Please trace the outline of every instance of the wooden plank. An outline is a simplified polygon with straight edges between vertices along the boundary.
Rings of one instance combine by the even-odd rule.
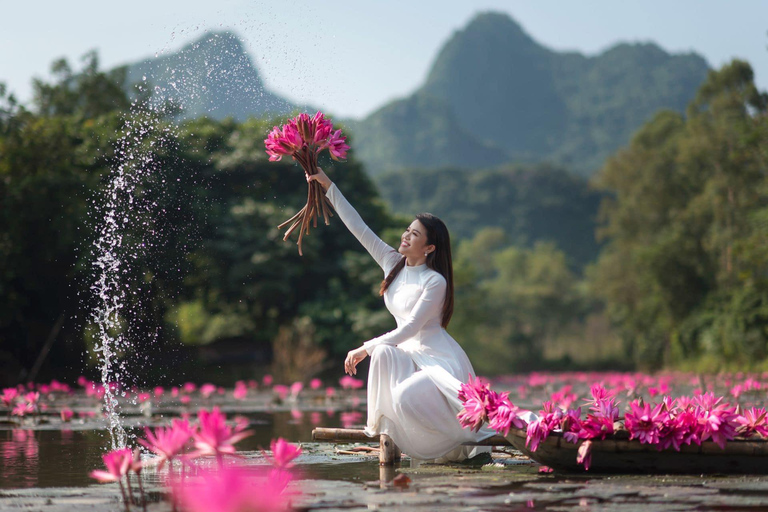
[[[312,440],[319,442],[368,442],[375,443],[380,441],[379,436],[370,437],[365,434],[363,430],[357,429],[329,428],[315,428],[312,432]],[[469,446],[511,446],[511,444],[504,436],[496,435],[488,439],[478,442],[468,442],[462,444]]]

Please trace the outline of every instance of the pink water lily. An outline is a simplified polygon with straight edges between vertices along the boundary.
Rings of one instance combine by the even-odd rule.
[[[361,380],[348,375],[346,375],[339,379],[339,385],[344,389],[359,389],[364,386],[364,382]]]
[[[766,408],[751,407],[753,408],[745,410],[743,416],[738,417],[738,421],[741,425],[738,429],[738,434],[747,437],[757,434],[765,438],[768,437],[768,422]]]
[[[495,430],[502,435],[506,436],[512,427],[522,429],[527,427],[526,422],[518,416],[521,410],[508,399],[509,392],[499,394],[488,388],[488,397],[489,407],[487,408],[489,427]]]
[[[459,413],[457,417],[463,428],[469,428],[474,431],[477,432],[488,419],[488,410],[491,405],[489,401],[489,386],[485,385],[479,378],[474,378],[469,374],[467,383],[462,383],[458,395],[459,400],[463,403],[464,408]]]
[[[337,161],[346,158],[347,152],[350,148],[350,146],[346,144],[346,137],[341,135],[341,130],[336,130],[330,137],[328,141],[328,148],[332,158]]]
[[[217,471],[203,470],[198,473],[197,477],[185,480],[175,479],[170,483],[174,502],[180,504],[184,512],[277,512],[289,510],[289,499],[282,493],[291,475],[283,471],[274,471],[266,474],[258,469],[250,469],[234,466],[224,466]]]
[[[209,383],[205,383],[207,384],[203,384],[200,388],[199,391],[202,396],[207,399],[217,391],[217,386],[214,385]]]
[[[555,406],[552,402],[546,401],[544,406],[537,420],[529,424],[527,428],[526,446],[530,446],[531,451],[536,451],[540,443],[547,438],[552,431],[560,425],[564,415],[563,411]]]
[[[201,408],[198,414],[199,427],[198,431],[193,433],[194,443],[197,450],[196,455],[216,455],[221,466],[223,455],[233,455],[236,451],[234,444],[247,437],[253,434],[251,431],[243,430],[243,425],[237,425],[234,429],[226,424],[226,419],[217,406],[210,411]]]
[[[129,447],[112,451],[102,456],[104,463],[106,467],[106,471],[100,470],[95,470],[90,473],[90,476],[102,483],[119,481],[122,477],[126,475],[131,465],[133,457],[133,452]]]
[[[275,468],[287,469],[293,466],[292,461],[300,455],[302,451],[300,446],[292,444],[281,438],[271,440],[270,448],[272,453],[272,457],[267,457]]]
[[[642,404],[640,400],[636,400],[630,403],[631,412],[625,413],[625,425],[630,434],[630,439],[639,439],[641,443],[654,444],[659,443],[659,436],[662,425],[668,419],[668,413],[663,410],[663,404],[658,404],[652,409],[649,403]]]
[[[591,464],[592,450],[592,440],[587,440],[582,443],[579,447],[577,451],[577,463],[584,465],[585,470],[589,470]]]
[[[5,406],[10,408],[19,395],[19,394],[16,388],[5,388],[0,396],[0,398]]]
[[[243,400],[247,397],[248,393],[248,388],[244,381],[237,381],[234,388],[233,393],[233,397],[237,400]]]
[[[296,397],[298,396],[301,391],[302,391],[304,386],[302,382],[298,381],[299,382],[294,382],[290,387],[290,392],[291,396]]]
[[[72,418],[74,416],[74,412],[70,409],[66,407],[61,409],[60,414],[60,415],[62,422],[69,422]]]
[[[15,416],[23,417],[27,415],[35,412],[35,406],[27,402],[21,402],[16,404],[16,405],[13,409],[11,414]]]
[[[186,420],[174,419],[170,427],[156,427],[153,432],[149,427],[145,428],[146,440],[140,439],[138,442],[160,457],[155,462],[161,470],[165,462],[171,462],[183,452],[193,434],[193,429]]]

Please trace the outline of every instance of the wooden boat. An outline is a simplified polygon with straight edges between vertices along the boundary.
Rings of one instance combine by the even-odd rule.
[[[620,431],[602,440],[592,439],[590,473],[703,474],[768,474],[768,439],[736,439],[728,441],[724,450],[710,439],[699,445],[683,445],[679,452],[671,448],[659,450],[653,445],[643,444],[637,439],[630,440],[628,431]],[[565,441],[561,432],[553,432],[541,442],[535,452],[526,447],[526,430],[513,428],[506,437],[512,446],[535,461],[558,471],[585,473],[584,467],[577,463],[577,452],[581,442],[575,444]]]

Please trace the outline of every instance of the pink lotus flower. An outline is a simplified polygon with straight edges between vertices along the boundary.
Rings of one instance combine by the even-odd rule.
[[[346,158],[347,152],[351,147],[345,143],[346,137],[341,135],[341,130],[336,130],[330,137],[328,141],[328,148],[332,159],[339,161],[338,160]]]
[[[272,375],[268,374],[263,377],[262,382],[264,386],[271,386],[273,382],[273,378]]]
[[[202,408],[198,414],[199,426],[199,430],[193,434],[197,451],[196,455],[216,455],[221,466],[223,455],[233,455],[236,451],[233,445],[248,436],[252,435],[252,431],[244,431],[242,425],[237,425],[234,430],[226,424],[225,417],[220,411],[218,407],[214,407],[210,412]]]
[[[703,425],[701,437],[701,442],[711,438],[719,446],[724,450],[727,441],[734,438],[740,425],[735,407],[728,407],[727,404],[720,404],[710,410],[703,410],[699,417],[699,423]]]
[[[116,450],[103,455],[103,460],[106,467],[107,471],[95,470],[90,473],[91,477],[97,480],[101,483],[120,481],[122,477],[126,475],[132,463],[133,454],[131,448],[125,448]]]
[[[585,431],[582,426],[581,415],[581,407],[574,410],[568,410],[565,414],[561,422],[561,428],[564,438],[567,442],[574,443],[578,442],[581,438],[581,433]]]
[[[326,387],[326,397],[331,398],[335,396],[336,394],[336,389],[333,387]]]
[[[289,391],[288,387],[284,385],[278,384],[279,385],[274,385],[272,389],[278,396],[280,400],[285,400],[288,395]]]
[[[756,433],[763,437],[768,437],[768,422],[766,419],[767,414],[765,408],[760,408],[752,407],[751,409],[745,410],[743,416],[738,417],[737,421],[742,425],[737,429],[740,436],[748,437]]]
[[[19,395],[18,391],[14,388],[5,388],[0,396],[0,398],[5,406],[10,408],[16,399]]]
[[[459,400],[463,403],[463,408],[457,416],[458,419],[463,428],[469,428],[477,432],[488,419],[489,397],[489,386],[483,384],[479,378],[474,378],[469,374],[467,383],[462,383],[458,395]]]
[[[489,406],[487,410],[489,426],[504,436],[508,435],[509,431],[513,426],[519,429],[527,428],[526,422],[518,416],[520,409],[509,401],[508,397],[509,393],[507,392],[500,394],[488,389],[488,400]]]
[[[238,400],[243,400],[247,397],[248,391],[247,387],[243,381],[237,381],[233,393],[233,397]]]
[[[322,382],[319,378],[315,378],[310,381],[310,388],[313,390],[317,390],[321,388],[322,386]]]
[[[150,400],[151,396],[149,393],[138,393],[136,396],[138,403],[142,403],[146,402]]]
[[[630,403],[631,412],[625,414],[625,425],[627,429],[631,434],[630,439],[638,438],[641,443],[654,444],[659,443],[659,436],[662,425],[667,420],[668,415],[663,409],[663,404],[659,404],[651,410],[651,404],[641,404],[641,400],[636,400]]]
[[[301,447],[290,443],[281,437],[276,440],[272,439],[270,447],[272,454],[272,458],[267,457],[273,466],[280,469],[287,469],[293,466],[292,461],[298,457],[301,453]]]
[[[154,433],[148,426],[145,429],[146,440],[140,439],[138,442],[160,457],[156,462],[161,470],[166,461],[171,462],[184,450],[193,433],[193,429],[189,425],[188,421],[184,420],[174,419],[170,427],[158,427],[154,429]]]
[[[153,392],[155,397],[158,398],[162,397],[165,391],[163,387],[162,386],[158,386],[154,388]]]
[[[340,422],[344,428],[349,428],[359,424],[362,420],[363,416],[361,412],[355,411],[351,411],[349,412],[342,412],[340,415]]]
[[[12,411],[12,415],[16,416],[23,417],[28,414],[31,414],[35,412],[35,408],[32,404],[25,402],[21,402],[16,405]]]
[[[579,447],[577,453],[577,463],[584,465],[585,470],[589,470],[591,463],[591,455],[592,441],[588,440],[582,443]]]
[[[298,381],[299,382],[294,382],[290,387],[290,393],[293,397],[297,397],[300,392],[302,391],[304,386],[302,382]]]
[[[185,512],[277,512],[289,510],[289,501],[282,493],[290,475],[285,472],[271,472],[267,475],[260,471],[233,466],[225,466],[216,471],[205,470],[200,471],[197,478],[182,480],[176,479],[171,482],[171,490],[174,502],[179,503]]]
[[[340,386],[344,389],[359,389],[364,386],[364,382],[349,375],[346,375],[339,380]]]
[[[199,391],[202,396],[207,399],[214,393],[216,392],[217,388],[218,387],[214,385],[209,383],[206,383],[201,386]]]
[[[526,446],[530,445],[531,451],[536,451],[540,442],[547,438],[552,431],[560,425],[564,413],[551,402],[547,401],[539,415],[539,419],[529,424],[527,429]]]
[[[74,415],[73,411],[70,409],[65,407],[61,409],[60,414],[60,415],[62,422],[69,422],[72,418]]]

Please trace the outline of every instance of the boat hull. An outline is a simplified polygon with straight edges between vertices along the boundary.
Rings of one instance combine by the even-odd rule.
[[[706,441],[699,445],[682,445],[680,452],[673,449],[658,450],[655,446],[640,443],[637,439],[631,440],[617,436],[611,436],[603,440],[592,440],[590,473],[698,474],[768,474],[768,441],[735,439],[727,442],[725,450],[711,441]],[[534,453],[525,446],[526,431],[521,429],[513,429],[506,437],[512,446],[537,462],[558,471],[585,473],[584,467],[576,462],[578,449],[581,443],[567,443],[560,433],[554,432],[541,442]]]

